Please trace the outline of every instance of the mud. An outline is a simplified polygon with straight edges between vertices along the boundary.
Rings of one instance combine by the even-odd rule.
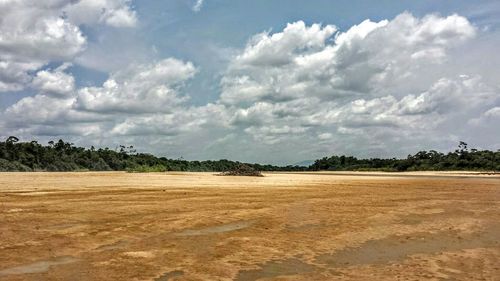
[[[309,280],[497,280],[500,275],[500,176],[469,173],[417,173],[407,174],[361,173],[270,173],[261,178],[219,177],[209,173],[168,173],[134,174],[111,172],[107,173],[0,173],[0,280]]]

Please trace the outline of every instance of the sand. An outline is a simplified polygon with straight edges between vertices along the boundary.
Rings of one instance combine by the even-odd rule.
[[[0,173],[0,280],[353,280],[500,280],[500,176],[474,173],[269,173],[263,178],[216,176],[210,173],[167,173],[135,174],[111,172],[107,173]]]

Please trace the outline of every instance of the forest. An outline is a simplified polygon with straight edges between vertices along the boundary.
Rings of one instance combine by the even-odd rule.
[[[406,159],[398,159],[394,158],[388,159],[373,158],[369,159],[360,159],[350,156],[335,156],[322,158],[315,161],[309,168],[309,170],[317,171],[322,170],[355,171],[362,171],[364,170],[371,171],[456,171],[465,170],[472,171],[500,171],[500,150],[495,152],[487,150],[468,149],[468,145],[464,142],[460,142],[456,150],[445,154],[434,150],[426,151],[421,151],[413,155],[408,155]]]
[[[45,146],[36,141],[22,142],[17,137],[11,136],[4,141],[0,142],[0,171],[118,171],[141,172],[187,171],[200,172],[222,172],[231,170],[243,163],[236,161],[223,160],[190,161],[182,159],[169,159],[165,157],[159,157],[146,153],[138,153],[133,146],[120,146],[116,149],[102,148],[88,148],[78,147],[62,140],[51,141]],[[244,163],[259,171],[318,171],[322,170],[339,171],[434,171],[453,170],[493,171],[500,171],[500,151],[469,149],[466,143],[460,142],[458,147],[455,151],[444,154],[433,150],[427,151],[421,151],[404,159],[391,158],[387,159],[375,158],[361,159],[351,156],[332,156],[316,160],[310,167],[295,166],[280,166]]]
[[[223,159],[215,161],[189,161],[181,159],[169,159],[145,153],[138,153],[133,146],[120,146],[116,149],[102,148],[96,149],[92,147],[88,149],[75,146],[71,143],[60,140],[56,142],[51,141],[46,145],[42,145],[36,141],[26,142],[20,142],[17,137],[12,136],[0,143],[0,171],[119,171],[142,172],[184,171],[203,172],[221,172],[230,170],[242,163]],[[262,171],[301,171],[307,169],[303,167],[291,166],[282,167],[270,165],[246,164],[257,170]]]

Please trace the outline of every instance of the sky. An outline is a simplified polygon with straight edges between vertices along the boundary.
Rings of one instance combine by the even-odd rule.
[[[0,0],[0,139],[13,135],[25,141],[36,140],[43,143],[60,138],[78,145],[115,148],[119,145],[133,145],[140,151],[162,156],[192,160],[223,159],[275,164],[290,164],[326,156],[346,154],[361,157],[403,157],[421,150],[451,151],[461,140],[478,149],[500,150],[500,1],[434,0],[408,1],[384,0],[380,1],[360,0],[341,1],[323,0],[300,1],[294,0],[171,0],[167,1],[95,0]]]

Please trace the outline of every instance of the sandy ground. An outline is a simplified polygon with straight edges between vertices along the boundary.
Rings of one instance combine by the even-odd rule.
[[[267,174],[264,178],[222,177],[205,173],[134,174],[122,173],[0,173],[0,280],[307,280],[500,280],[500,176],[466,173],[420,173],[400,174],[366,173]]]

